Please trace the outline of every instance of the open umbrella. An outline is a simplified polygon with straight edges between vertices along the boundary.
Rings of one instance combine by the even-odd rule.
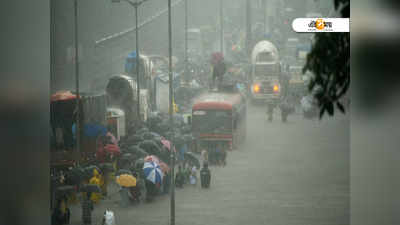
[[[161,141],[161,142],[163,145],[164,146],[170,151],[171,151],[171,145],[170,141],[169,141],[165,139],[164,139],[162,140]],[[176,152],[176,150],[174,147],[174,152]]]
[[[133,146],[129,147],[126,151],[127,152],[135,155],[139,157],[144,157],[150,154],[148,154],[148,153],[141,148],[137,146]]]
[[[127,140],[128,143],[138,143],[144,140],[143,139],[140,135],[131,135]]]
[[[134,159],[134,155],[131,153],[124,153],[121,157],[121,159],[132,160]]]
[[[116,179],[116,181],[120,186],[125,187],[135,187],[136,185],[136,178],[134,176],[127,174],[123,174],[119,176]]]
[[[110,172],[114,170],[113,164],[111,163],[101,163],[100,162],[99,167],[102,171],[105,171]]]
[[[104,150],[111,154],[118,155],[121,153],[120,150],[120,149],[117,145],[113,144],[107,144],[104,148]]]
[[[108,132],[107,131],[106,136],[110,137],[111,141],[114,145],[118,145],[118,141],[112,133]]]
[[[69,91],[61,91],[57,92],[51,96],[51,101],[60,101],[67,100],[76,99],[76,95],[73,94]]]
[[[154,184],[161,184],[162,182],[163,177],[163,173],[161,169],[160,165],[154,162],[144,162],[143,169],[145,178]]]
[[[144,159],[137,159],[135,162],[135,168],[143,168],[144,163]]]
[[[154,141],[150,140],[148,140],[141,142],[139,145],[139,147],[143,149],[148,153],[152,155],[159,155],[161,151],[161,149]]]
[[[76,187],[72,185],[63,185],[58,187],[57,186],[56,192],[56,196],[62,196],[70,194],[76,192]]]
[[[144,158],[145,163],[146,162],[154,162],[158,164],[160,163],[160,161],[158,157],[153,155],[151,155]]]
[[[107,128],[101,125],[97,124],[85,124],[84,127],[84,135],[90,137],[96,137],[100,135],[106,135],[107,133]]]

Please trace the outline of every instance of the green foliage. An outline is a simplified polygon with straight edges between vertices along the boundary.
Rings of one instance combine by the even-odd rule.
[[[310,52],[307,57],[307,62],[303,69],[303,73],[310,70],[314,75],[309,85],[309,91],[313,93],[318,102],[320,109],[320,118],[322,118],[326,111],[330,116],[334,115],[334,111],[335,105],[342,113],[346,113],[344,107],[339,101],[346,93],[350,84],[350,33],[317,33],[315,36],[315,41]],[[349,17],[350,11],[350,4],[349,0],[334,0],[335,9],[340,9],[342,17]]]

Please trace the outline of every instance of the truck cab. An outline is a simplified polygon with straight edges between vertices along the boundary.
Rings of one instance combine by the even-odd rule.
[[[281,94],[280,93],[281,86],[280,81],[281,68],[279,58],[278,50],[271,42],[267,41],[260,41],[254,48],[252,54],[251,70],[249,78],[250,83],[249,86],[249,91],[250,97],[253,101],[258,100],[270,103],[276,103],[279,99]]]

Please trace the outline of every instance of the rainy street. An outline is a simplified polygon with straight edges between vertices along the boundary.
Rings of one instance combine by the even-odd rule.
[[[349,223],[349,118],[338,114],[335,119],[326,117],[323,121],[313,120],[305,120],[299,115],[291,115],[286,124],[281,123],[278,113],[272,123],[267,122],[264,108],[260,107],[249,106],[247,124],[247,140],[244,146],[237,151],[229,152],[226,167],[211,167],[212,177],[210,189],[201,189],[199,183],[196,188],[188,184],[182,189],[176,189],[176,224],[181,225],[225,224],[236,225],[258,225],[262,224],[277,225],[340,225]],[[119,196],[116,192],[112,192],[109,199],[103,201],[96,205],[92,216],[94,224],[101,224],[102,214],[107,207],[116,213],[116,224],[140,224],[144,225],[169,224],[169,195],[158,196],[156,201],[126,208],[118,207]],[[71,225],[81,224],[81,213],[80,204],[71,207]]]

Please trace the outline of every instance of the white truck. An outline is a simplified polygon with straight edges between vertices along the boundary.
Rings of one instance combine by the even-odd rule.
[[[250,92],[249,93],[252,100],[260,100],[264,101],[268,103],[275,103],[280,97],[280,91],[281,87],[280,80],[280,75],[281,71],[279,54],[277,49],[271,42],[267,41],[262,41],[256,44],[252,52],[251,59],[251,71],[249,77],[250,82],[249,87]]]
[[[268,109],[267,113],[269,121],[272,121],[274,108],[280,106],[282,121],[285,122],[288,114],[287,107],[283,107],[282,100],[284,93],[282,92],[282,88],[286,88],[284,80],[281,73],[281,63],[279,53],[275,45],[268,41],[264,40],[257,43],[253,49],[251,57],[251,71],[249,77],[249,93],[251,101],[262,101],[267,103]]]

